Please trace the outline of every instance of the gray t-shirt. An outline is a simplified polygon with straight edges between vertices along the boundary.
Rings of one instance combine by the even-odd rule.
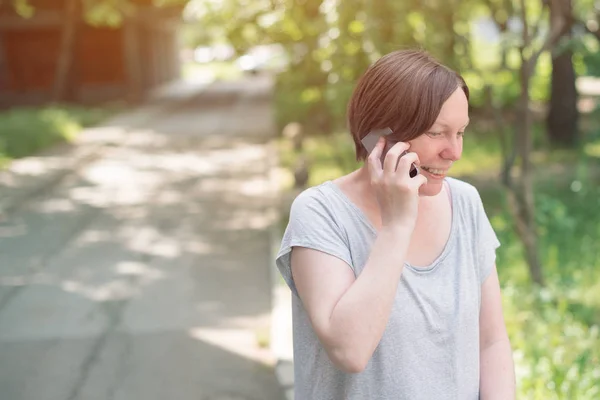
[[[315,333],[295,287],[291,273],[290,258],[292,247],[297,246],[315,249],[332,255],[346,262],[356,276],[360,274],[368,258],[377,233],[362,211],[346,197],[337,185],[330,181],[303,191],[293,202],[288,223],[276,261],[279,270],[292,291],[295,387],[295,400],[375,400],[379,399],[410,400],[473,400],[479,398],[479,318],[481,285],[493,269],[495,262],[495,249],[500,245],[487,217],[478,192],[472,185],[456,179],[446,178],[452,199],[452,223],[448,242],[440,255],[430,266],[418,267],[405,263],[389,320],[381,340],[365,370],[354,374],[345,373],[333,365]]]

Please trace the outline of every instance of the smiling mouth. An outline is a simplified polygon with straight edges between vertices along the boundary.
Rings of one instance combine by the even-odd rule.
[[[422,167],[420,168],[434,175],[443,176],[448,172],[448,169],[438,169],[426,167]]]

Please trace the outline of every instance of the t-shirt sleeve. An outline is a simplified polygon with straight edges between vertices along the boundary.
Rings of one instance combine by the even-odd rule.
[[[276,265],[283,278],[294,294],[298,295],[291,272],[291,254],[293,247],[303,247],[317,250],[334,256],[344,261],[350,266],[352,265],[348,239],[344,231],[335,219],[333,211],[317,188],[310,188],[299,195],[292,204],[288,224],[284,233],[279,251],[276,257]]]
[[[478,192],[477,194],[476,218],[477,230],[477,249],[478,257],[477,261],[479,270],[480,284],[484,282],[493,270],[496,262],[496,249],[501,245],[490,222]]]

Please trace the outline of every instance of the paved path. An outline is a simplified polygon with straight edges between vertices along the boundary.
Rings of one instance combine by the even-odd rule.
[[[0,398],[8,400],[243,400],[280,400],[283,395],[276,382],[268,349],[260,345],[270,325],[269,227],[271,223],[268,141],[273,135],[268,97],[270,81],[259,78],[244,83],[216,83],[182,108],[175,109],[152,122],[129,131],[124,142],[110,147],[100,156],[40,196],[19,207],[0,228]]]

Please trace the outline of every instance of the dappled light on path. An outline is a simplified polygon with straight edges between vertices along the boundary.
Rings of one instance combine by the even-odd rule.
[[[268,151],[272,130],[268,106],[248,95],[244,87],[226,86],[225,95],[213,88],[219,108],[207,107],[204,95],[160,119],[151,127],[126,127],[125,138],[108,137],[102,156],[61,180],[56,187],[24,204],[0,228],[0,359],[20,361],[10,368],[0,366],[0,388],[14,400],[37,399],[43,391],[48,399],[68,398],[68,393],[76,393],[72,399],[103,399],[226,398],[280,400],[269,353],[260,343],[262,332],[268,332],[270,321],[270,226],[275,223]],[[60,373],[49,366],[52,361],[62,368]],[[227,135],[214,135],[222,129]],[[101,141],[99,130],[94,140]]]

